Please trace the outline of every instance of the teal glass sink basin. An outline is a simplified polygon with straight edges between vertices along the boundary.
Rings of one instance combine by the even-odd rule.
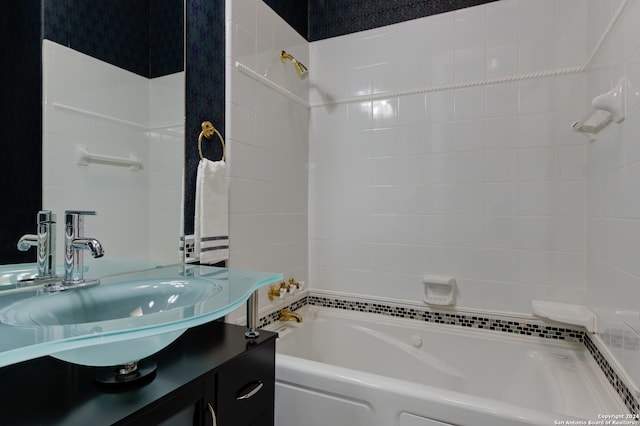
[[[0,293],[0,367],[47,354],[72,363],[94,366],[120,365],[147,357],[167,346],[189,328],[217,319],[240,307],[254,291],[263,286],[280,281],[283,275],[203,266],[188,266],[178,265],[106,278],[98,285],[46,294],[41,288],[16,289]]]
[[[149,315],[173,317],[176,310],[193,309],[200,303],[219,294],[223,287],[218,283],[196,277],[186,277],[181,279],[144,279],[106,285],[99,285],[54,293],[47,293],[15,302],[0,311],[0,322],[13,326],[46,326],[69,325],[81,326],[88,323],[94,328],[103,322],[109,322],[108,326],[113,327],[113,323],[118,321],[135,322],[128,320],[134,317]]]
[[[83,271],[85,276],[94,277],[100,277],[113,276],[125,273],[148,270],[154,268],[158,265],[152,261],[111,258],[106,259],[102,258],[96,260],[89,258],[85,259]],[[6,290],[11,290],[16,288],[40,284],[35,280],[37,273],[37,263],[21,263],[19,264],[12,264],[0,265],[0,292]],[[61,276],[64,269],[64,264],[57,264],[55,270]]]

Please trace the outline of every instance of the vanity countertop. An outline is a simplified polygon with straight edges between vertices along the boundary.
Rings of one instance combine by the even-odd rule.
[[[47,356],[0,368],[2,424],[35,424],[94,425],[113,424],[167,396],[189,383],[205,375],[230,360],[258,349],[262,346],[275,343],[276,333],[261,330],[259,337],[252,343],[244,337],[245,327],[214,321],[188,330],[169,346],[151,357],[157,364],[156,378],[150,383],[135,389],[114,393],[106,392],[93,380],[98,368],[73,365]]]

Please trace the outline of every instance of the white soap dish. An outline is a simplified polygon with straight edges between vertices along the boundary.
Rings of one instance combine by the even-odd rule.
[[[532,309],[534,314],[543,317],[556,321],[585,327],[590,332],[596,332],[596,317],[594,313],[586,307],[582,305],[578,305],[537,300],[532,300]]]
[[[441,276],[426,275],[423,277],[424,291],[424,302],[431,305],[451,305],[455,304],[456,294],[456,283],[455,278],[451,277]]]

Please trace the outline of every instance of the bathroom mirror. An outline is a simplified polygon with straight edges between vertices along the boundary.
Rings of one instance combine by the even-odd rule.
[[[85,266],[100,276],[107,274],[179,262],[179,241],[182,203],[181,199],[184,149],[184,0],[125,1],[121,0],[74,0],[28,1],[18,3],[11,12],[33,15],[33,7],[44,20],[41,26],[23,23],[20,32],[43,30],[40,36],[42,65],[40,107],[42,111],[42,181],[41,206],[57,214],[57,265],[63,262],[64,210],[95,210],[97,214],[85,220],[85,235],[99,239],[105,248],[105,258],[93,260],[85,254]],[[20,186],[28,180],[16,167],[15,177],[1,186],[5,200],[16,199],[15,194],[26,193]],[[20,44],[19,34],[2,24],[2,38]],[[120,159],[140,158],[142,166],[137,169],[105,157]],[[83,148],[99,157],[79,165],[78,156]],[[19,233],[36,233],[36,208],[28,219],[33,225]],[[10,156],[15,161],[25,143],[14,142]],[[30,249],[27,259],[35,262],[35,249]],[[32,145],[26,159],[38,154]],[[0,257],[0,264],[14,263]],[[0,78],[9,79],[9,73],[2,73]],[[25,86],[37,85],[33,78]],[[24,139],[24,131],[17,132]]]

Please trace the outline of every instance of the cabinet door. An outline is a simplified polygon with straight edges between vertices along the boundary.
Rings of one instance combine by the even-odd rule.
[[[172,393],[168,396],[157,400],[148,406],[117,423],[117,425],[145,425],[180,426],[199,426],[203,424],[206,405],[203,396],[203,381],[200,379],[187,385]]]
[[[216,411],[215,390],[216,372],[211,372],[205,376],[204,382],[203,399],[203,426],[219,426],[218,419],[218,414]]]
[[[217,413],[219,426],[245,426],[255,424],[264,425],[273,425],[273,415],[275,376],[275,339],[249,351],[244,355],[224,364],[218,371]],[[266,411],[271,411],[270,417]]]

